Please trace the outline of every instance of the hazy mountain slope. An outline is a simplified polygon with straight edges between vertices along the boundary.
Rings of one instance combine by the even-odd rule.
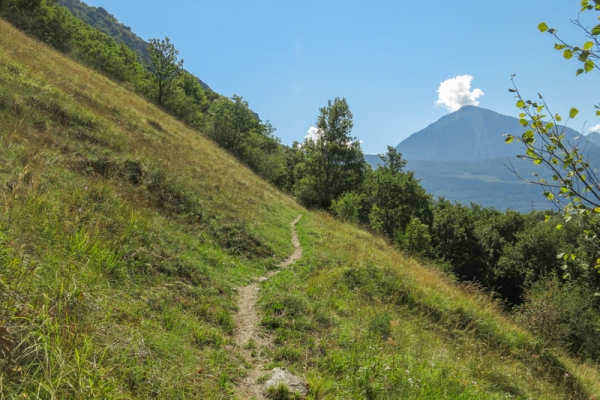
[[[517,135],[523,132],[523,128],[519,123],[517,118],[502,115],[493,111],[473,106],[464,106],[457,111],[441,118],[424,129],[413,134],[399,144],[396,149],[402,153],[404,158],[410,160],[474,162],[492,158],[509,157],[522,153],[519,145],[506,146],[503,135],[509,133]],[[580,135],[576,131],[567,128],[565,133],[567,138],[570,140]]]
[[[590,132],[588,136],[587,135],[588,140],[595,144],[595,145],[600,146],[600,132]]]
[[[79,0],[58,0],[58,3],[70,10],[73,15],[102,32],[125,44],[137,53],[141,60],[148,60],[148,43],[131,31],[131,28],[119,22],[115,17],[102,7],[98,7],[88,6],[86,3]]]
[[[600,394],[600,375],[594,366],[575,362],[512,324],[487,297],[472,289],[460,287],[442,273],[399,254],[386,241],[320,213],[310,213],[260,179],[212,143],[126,89],[26,37],[0,19],[0,344],[0,398],[235,399],[235,387],[255,359],[245,359],[232,341],[237,298],[235,289],[262,275],[293,251],[288,224],[299,214],[305,215],[297,227],[305,254],[291,270],[283,271],[260,288],[263,333],[273,337],[273,347],[255,349],[257,356],[270,360],[265,369],[280,365],[307,377],[312,389],[308,399],[420,398],[424,399],[587,398]]]
[[[474,203],[487,207],[492,207],[503,211],[509,208],[521,212],[528,212],[533,209],[538,210],[546,210],[553,205],[542,195],[542,190],[539,186],[526,183],[512,172],[509,168],[509,161],[518,170],[523,178],[532,178],[533,171],[550,180],[551,175],[544,169],[536,166],[530,162],[512,157],[490,159],[477,162],[461,162],[449,161],[443,162],[414,160],[408,161],[406,169],[414,172],[423,187],[436,198],[441,197],[464,204]],[[381,164],[380,156],[366,155],[366,159],[374,169]]]
[[[131,28],[121,23],[111,14],[105,8],[89,6],[86,3],[79,0],[58,0],[58,3],[66,7],[72,14],[98,30],[112,37],[119,42],[123,43],[136,52],[139,58],[147,64],[150,62],[148,51],[148,42],[141,38],[131,31]],[[204,89],[210,90],[210,87],[198,77],[198,80]]]

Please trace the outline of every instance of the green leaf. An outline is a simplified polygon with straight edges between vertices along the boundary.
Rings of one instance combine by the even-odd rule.
[[[534,138],[535,133],[532,129],[528,130],[524,133],[523,132],[522,138]]]
[[[575,108],[571,108],[569,113],[569,117],[571,118],[575,118],[579,111]]]
[[[514,138],[514,136],[510,135],[508,135],[505,140],[506,143],[509,144],[513,142]]]
[[[509,92],[514,93],[517,91],[514,89],[509,89],[508,88]]]
[[[587,60],[584,65],[585,71],[587,73],[593,70],[593,69],[595,65],[593,61],[591,60]]]
[[[533,163],[537,165],[541,164],[542,160],[543,159],[537,159],[532,162],[535,162]]]
[[[563,57],[566,59],[571,59],[573,56],[573,54],[571,50],[569,49],[565,49],[563,53]]]
[[[528,122],[528,121],[524,119],[520,119],[519,122],[523,127],[527,127],[529,123]]]
[[[585,42],[583,48],[585,49],[583,50],[588,50],[592,49],[593,45],[593,42],[591,41],[587,41],[589,42]]]
[[[600,24],[598,25],[597,25],[593,28],[592,29],[591,34],[594,35],[600,35]]]
[[[556,227],[557,230],[561,230],[562,228],[562,224],[557,224]]]
[[[567,46],[563,44],[555,44],[554,47],[557,50],[561,50],[565,48]]]
[[[539,24],[538,25],[538,30],[541,32],[546,32],[548,29],[548,27],[546,23],[542,22]]]
[[[525,102],[522,100],[518,100],[516,104],[516,107],[519,108],[524,108],[525,106]]]
[[[555,117],[555,118],[559,123],[562,119],[562,118],[561,116],[557,114]]]
[[[555,197],[553,193],[547,191],[542,194],[550,200],[553,200]]]

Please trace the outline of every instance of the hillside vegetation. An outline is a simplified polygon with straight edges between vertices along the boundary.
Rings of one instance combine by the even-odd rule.
[[[215,144],[124,87],[68,59],[0,21],[0,396],[7,399],[128,398],[235,399],[236,385],[254,360],[244,358],[233,341],[236,288],[265,273],[293,251],[288,224],[300,214],[304,215],[297,226],[305,256],[290,270],[283,271],[261,287],[262,329],[273,337],[273,347],[258,350],[272,362],[267,367],[283,366],[308,378],[312,399],[472,399],[489,398],[584,399],[600,395],[600,375],[596,365],[576,361],[512,323],[497,304],[472,286],[460,286],[443,273],[400,254],[386,240],[341,222],[324,213],[309,212],[256,175]]]

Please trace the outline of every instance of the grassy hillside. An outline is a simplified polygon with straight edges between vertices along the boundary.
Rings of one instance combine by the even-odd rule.
[[[211,142],[122,87],[26,37],[0,19],[0,398],[135,398],[236,399],[236,385],[254,360],[245,359],[233,341],[236,288],[265,273],[293,251],[288,224],[300,214],[305,215],[297,226],[305,256],[294,266],[263,284],[261,294],[262,328],[273,337],[273,346],[259,351],[270,363],[267,367],[284,366],[308,378],[312,399],[485,398],[582,399],[600,395],[600,374],[597,367],[570,359],[512,324],[495,304],[472,287],[460,287],[442,273],[402,256],[382,239],[318,213],[310,213],[260,179]]]

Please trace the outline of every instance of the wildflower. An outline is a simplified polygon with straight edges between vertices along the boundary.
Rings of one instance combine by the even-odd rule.
[[[409,370],[405,370],[405,373],[408,374],[411,372]]]
[[[408,378],[409,383],[412,385],[414,385],[414,380],[413,382],[412,378]]]
[[[387,364],[385,365],[384,366],[384,370],[388,371],[391,370],[391,366],[390,368]]]
[[[429,363],[430,367],[434,368],[435,367],[435,363],[431,361],[429,361]]]

